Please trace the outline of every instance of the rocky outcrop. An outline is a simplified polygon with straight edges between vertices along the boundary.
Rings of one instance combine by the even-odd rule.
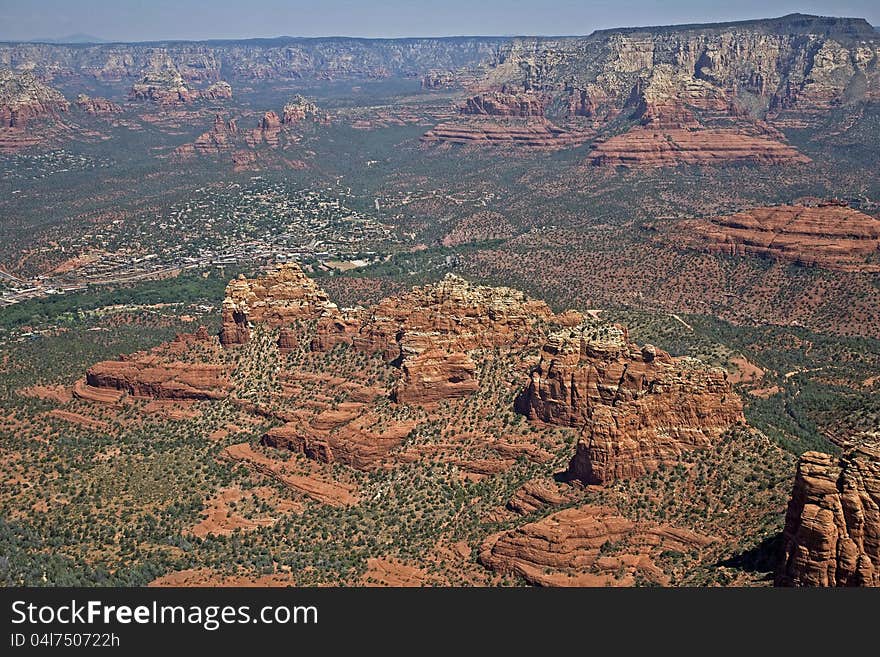
[[[326,114],[321,111],[319,107],[302,96],[295,96],[285,104],[282,113],[282,123],[285,125],[293,125],[307,121],[324,122],[328,120]]]
[[[421,84],[422,89],[432,90],[437,89],[445,89],[454,87],[457,83],[455,74],[451,71],[430,70],[422,77]]]
[[[221,365],[169,361],[157,355],[137,354],[130,357],[123,357],[118,360],[100,362],[87,369],[86,384],[93,388],[118,390],[133,396],[160,399],[196,399],[211,400],[222,399],[228,396],[231,386],[228,369]]]
[[[467,354],[461,352],[447,353],[437,349],[429,349],[405,359],[401,365],[402,377],[397,383],[392,394],[394,400],[400,403],[416,403],[424,405],[435,404],[441,400],[465,397],[477,391],[480,386],[476,376],[476,364]]]
[[[783,549],[776,576],[776,584],[780,586],[880,586],[880,450],[875,445],[853,447],[839,457],[817,452],[804,452],[799,462],[791,499],[788,506],[783,537]]]
[[[253,130],[248,140],[248,145],[255,147],[261,144],[265,144],[273,148],[278,147],[280,140],[279,136],[282,129],[282,125],[281,120],[276,112],[272,111],[267,111],[261,119],[257,128]]]
[[[577,128],[570,129],[562,128],[544,119],[526,120],[495,120],[491,118],[476,118],[470,120],[446,122],[437,125],[422,136],[421,140],[425,145],[448,144],[480,147],[487,146],[514,147],[544,150],[555,150],[579,146],[591,140],[596,135],[592,130]]]
[[[788,144],[764,135],[752,135],[737,129],[658,129],[648,126],[634,128],[627,132],[597,143],[590,155],[590,161],[595,166],[662,167],[682,165],[692,166],[743,164],[770,165],[806,163],[810,160]]]
[[[523,118],[544,116],[544,99],[532,92],[512,93],[503,90],[492,92],[485,92],[467,99],[460,111],[464,115],[487,116],[519,117]]]
[[[60,92],[42,83],[32,73],[16,73],[7,69],[0,68],[0,128],[25,128],[30,122],[48,119],[58,119],[61,113],[69,110],[69,104]]]
[[[223,115],[216,114],[212,129],[200,135],[192,144],[185,144],[175,149],[174,154],[179,157],[186,158],[196,155],[216,157],[234,150],[236,146],[235,138],[239,134],[235,119],[225,119]]]
[[[628,586],[636,583],[636,577],[658,584],[666,584],[666,577],[653,561],[664,549],[685,552],[699,549],[711,543],[712,539],[692,531],[666,526],[635,522],[620,516],[610,509],[587,505],[557,512],[538,521],[492,535],[482,543],[479,559],[484,565],[499,573],[517,574],[533,584],[544,586]]]
[[[198,98],[198,92],[189,90],[180,72],[172,59],[166,52],[156,51],[150,58],[142,78],[130,88],[129,95],[129,100],[145,100],[164,105],[171,105],[190,102]]]
[[[372,470],[380,466],[391,450],[399,446],[416,424],[410,421],[397,422],[380,428],[376,426],[377,417],[359,403],[344,403],[335,408],[326,410],[310,418],[303,418],[271,429],[260,439],[263,445],[302,454],[308,458],[325,463],[340,463],[362,470]]]
[[[224,100],[231,99],[233,95],[232,85],[225,81],[219,81],[208,86],[201,94],[201,98],[208,100]]]
[[[64,128],[60,120],[61,114],[69,109],[69,104],[60,92],[42,83],[31,72],[17,73],[0,67],[0,153],[17,151],[42,144]]]
[[[676,241],[697,249],[737,256],[751,255],[772,258],[840,271],[880,272],[880,220],[843,205],[832,203],[820,203],[815,205],[785,205],[753,208],[730,216],[685,221],[677,224],[674,230]]]
[[[82,111],[93,116],[110,116],[122,112],[122,108],[117,104],[103,97],[91,97],[85,94],[79,94],[75,101],[75,106]]]
[[[247,279],[243,275],[228,284],[222,305],[220,341],[225,346],[244,344],[249,340],[251,323],[257,323],[269,327],[283,327],[299,320],[316,319],[328,314],[337,315],[338,309],[323,291],[294,264],[286,264],[268,272],[264,276],[254,279]]]
[[[603,484],[616,479],[635,477],[654,470],[661,464],[671,465],[678,461],[682,452],[707,446],[733,424],[743,421],[742,405],[722,369],[708,367],[696,359],[672,357],[651,345],[640,347],[628,341],[626,330],[618,327],[589,320],[575,329],[565,329],[552,335],[542,350],[540,361],[532,371],[530,383],[517,399],[517,409],[533,420],[579,428],[582,434],[569,467],[569,475],[589,484]]]
[[[375,306],[334,317],[329,315],[319,320],[313,348],[326,351],[343,342],[369,353],[380,353],[388,361],[402,360],[430,349],[439,349],[448,354],[498,347],[523,347],[537,335],[536,330],[542,321],[550,321],[555,315],[544,302],[531,299],[521,292],[508,288],[475,285],[453,274],[449,274],[440,282],[416,288],[397,297],[385,299]]]
[[[508,509],[520,515],[528,515],[549,507],[561,505],[570,500],[567,491],[560,490],[560,485],[551,480],[532,479],[519,488],[518,488],[506,505]]]

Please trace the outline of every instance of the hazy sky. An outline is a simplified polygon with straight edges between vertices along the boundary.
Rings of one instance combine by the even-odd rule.
[[[109,40],[131,41],[146,40],[342,35],[376,37],[464,35],[539,35],[586,34],[600,28],[733,20],[777,16],[793,12],[865,18],[874,25],[880,24],[880,0],[739,0],[720,2],[701,0],[263,0],[0,0],[0,39],[19,40],[62,37],[82,33]]]

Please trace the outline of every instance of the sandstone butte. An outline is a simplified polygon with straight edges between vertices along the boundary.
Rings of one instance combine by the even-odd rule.
[[[41,143],[53,132],[44,128],[46,124],[60,125],[60,116],[69,109],[69,103],[59,91],[40,82],[32,73],[26,72],[20,73],[0,68],[0,152],[12,152]]]
[[[733,215],[708,219],[696,219],[680,223],[675,229],[676,235],[684,235],[684,243],[699,249],[736,256],[751,255],[768,257],[842,271],[880,272],[880,220],[840,204],[825,203],[813,206],[787,205],[754,208]]]
[[[581,127],[570,129],[559,127],[545,118],[545,98],[530,92],[511,93],[504,89],[500,91],[488,91],[468,98],[459,109],[460,119],[439,124],[424,134],[421,141],[426,144],[446,143],[450,144],[515,146],[551,150],[579,146],[596,136],[594,131]]]
[[[691,359],[675,358],[649,345],[640,347],[628,341],[625,329],[569,311],[555,315],[547,305],[510,288],[475,285],[455,275],[384,300],[371,307],[342,311],[295,265],[287,263],[254,280],[240,277],[229,283],[223,304],[220,340],[228,348],[248,342],[253,324],[279,330],[278,347],[292,348],[298,334],[290,328],[305,321],[315,323],[310,349],[327,352],[340,344],[382,357],[401,371],[390,392],[393,402],[434,407],[440,400],[464,397],[479,390],[479,365],[497,349],[525,360],[525,352],[543,343],[540,362],[533,368],[529,384],[517,398],[517,408],[533,420],[576,427],[583,433],[570,467],[570,475],[589,483],[604,483],[617,478],[637,476],[676,461],[683,451],[707,446],[728,427],[742,420],[741,404],[724,372]],[[356,400],[311,416],[298,410],[269,414],[287,422],[264,435],[265,445],[297,451],[324,462],[337,461],[364,469],[375,467],[415,426],[402,421],[391,430],[378,432],[371,405],[389,390],[359,389]],[[109,389],[139,396],[214,399],[230,394],[229,373],[219,364],[183,362],[188,344],[213,341],[204,331],[180,338],[164,361],[157,350],[98,364],[89,369],[81,397]]]
[[[241,275],[227,285],[221,311],[222,327],[220,333],[220,342],[225,346],[244,344],[248,342],[252,324],[256,323],[273,328],[291,324],[299,319],[316,319],[325,314],[336,314],[338,310],[336,305],[330,301],[329,296],[322,290],[295,264],[287,264],[279,267],[259,279],[248,279]]]
[[[682,452],[707,446],[733,424],[744,422],[741,401],[733,391],[726,372],[690,358],[674,358],[651,345],[640,347],[628,341],[626,330],[620,327],[588,321],[581,325],[552,334],[542,349],[540,361],[532,372],[530,383],[517,400],[518,410],[534,420],[579,428],[583,431],[569,468],[569,475],[589,484],[603,484],[616,479],[641,476],[663,464],[676,464]]]
[[[780,586],[880,586],[880,451],[875,445],[850,447],[840,458],[818,452],[807,452],[801,456],[786,516],[782,550],[776,575],[776,584]]]
[[[261,146],[276,148],[282,144],[282,134],[286,143],[299,141],[299,136],[290,129],[305,122],[326,123],[330,120],[328,115],[324,113],[314,104],[299,96],[295,96],[284,106],[281,118],[276,111],[266,111],[254,129],[240,130],[235,118],[226,119],[223,113],[215,114],[214,122],[210,130],[200,135],[194,142],[181,145],[173,151],[173,155],[181,159],[188,159],[197,156],[208,156],[217,157],[230,153],[236,170],[243,170],[256,161],[256,153],[251,151]],[[231,97],[232,91],[228,83],[222,81],[209,86],[202,94],[202,98],[210,99]]]

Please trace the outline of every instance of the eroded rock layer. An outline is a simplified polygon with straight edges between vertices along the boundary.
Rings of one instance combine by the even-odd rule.
[[[591,164],[598,166],[655,167],[683,165],[711,165],[736,163],[767,164],[801,163],[810,162],[808,158],[789,145],[767,136],[747,134],[738,130],[725,128],[688,130],[676,129],[659,130],[653,127],[638,127],[597,144],[591,153]]]
[[[666,583],[663,573],[652,561],[664,548],[684,552],[708,545],[713,539],[688,530],[631,521],[606,508],[587,505],[558,511],[542,519],[491,536],[481,545],[480,562],[499,573],[513,573],[521,576],[531,583],[544,586],[586,586],[633,585],[636,576],[660,584]],[[611,553],[610,546],[624,546]]]
[[[421,141],[426,144],[436,144],[440,143],[479,146],[493,145],[498,146],[512,146],[552,150],[578,146],[587,142],[596,134],[592,131],[585,129],[564,129],[544,119],[510,119],[487,117],[474,117],[469,120],[464,120],[442,123],[425,133]]]
[[[783,537],[783,550],[776,577],[776,584],[782,586],[880,586],[880,450],[875,446],[859,446],[848,450],[841,458],[818,452],[807,452],[801,456],[787,512]]]
[[[161,399],[221,399],[227,396],[231,387],[228,369],[221,365],[169,361],[156,355],[136,354],[119,360],[99,362],[88,369],[86,375],[86,384],[92,388],[118,390],[134,396]]]
[[[335,317],[328,315],[319,321],[317,335],[312,345],[317,350],[330,350],[337,344],[346,343],[368,353],[380,353],[389,361],[406,358],[432,348],[451,353],[498,347],[526,346],[534,336],[541,322],[553,320],[554,315],[546,303],[531,299],[522,292],[508,288],[475,285],[453,274],[448,274],[442,281],[412,290],[397,297],[382,300],[375,306]]]
[[[685,235],[685,242],[695,247],[730,255],[751,255],[764,256],[837,270],[872,272],[880,272],[880,220],[845,206],[836,204],[819,204],[815,206],[791,205],[753,208],[730,216],[684,222],[675,232]]]
[[[723,370],[709,367],[696,359],[672,357],[651,345],[640,347],[628,341],[625,329],[589,321],[580,326],[553,334],[543,348],[540,361],[532,372],[530,383],[517,400],[517,408],[529,418],[555,424],[582,428],[583,433],[569,468],[569,475],[591,484],[602,484],[615,479],[639,476],[655,469],[661,464],[675,464],[683,451],[707,446],[732,425],[743,420],[741,403]]]

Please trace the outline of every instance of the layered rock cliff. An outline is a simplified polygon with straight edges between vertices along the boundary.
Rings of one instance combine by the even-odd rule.
[[[119,105],[103,97],[91,97],[85,94],[79,94],[75,100],[75,104],[77,108],[93,116],[107,116],[120,113],[122,109]]]
[[[500,573],[515,573],[533,584],[544,586],[632,586],[638,578],[658,584],[665,584],[665,576],[653,561],[663,550],[687,551],[708,545],[712,539],[692,531],[661,525],[635,522],[620,516],[610,509],[586,505],[556,512],[540,520],[492,535],[483,542],[480,553],[480,563]],[[616,546],[613,554],[605,553],[609,546]]]
[[[876,65],[880,44],[876,32],[865,20],[793,15],[781,18],[718,24],[603,30],[586,37],[514,39],[502,48],[497,65],[490,75],[491,82],[554,94],[567,100],[556,105],[558,111],[574,107],[593,115],[619,110],[642,88],[648,86],[655,71],[661,67],[667,70],[669,83],[662,96],[685,102],[694,97],[688,87],[703,87],[696,105],[704,105],[708,90],[715,99],[724,97],[745,111],[757,115],[783,105],[844,101],[853,78],[865,76],[865,94],[876,94],[878,78]]]
[[[59,91],[41,82],[30,72],[17,73],[7,69],[0,68],[0,152],[13,152],[39,144],[45,141],[54,133],[63,128],[60,120],[62,114],[69,109],[69,103]]]
[[[14,43],[0,44],[0,67],[31,70],[47,79],[84,76],[106,81],[140,81],[154,64],[156,57],[167,57],[186,84],[218,82],[221,78],[252,80],[357,78],[362,79],[395,76],[420,77],[431,69],[454,70],[494,60],[501,44],[510,40],[503,37],[466,37],[402,39],[310,38],[281,37],[276,39],[263,39],[228,41],[222,43],[179,42],[87,45],[83,46]]]
[[[29,122],[50,118],[57,119],[61,113],[69,110],[69,104],[61,93],[38,80],[32,73],[16,73],[7,69],[0,69],[0,127],[11,128],[25,128]]]
[[[541,359],[532,372],[530,383],[517,400],[517,409],[533,420],[579,428],[583,431],[569,468],[569,475],[590,484],[602,484],[615,479],[640,476],[664,464],[675,464],[684,451],[707,446],[731,425],[743,421],[742,406],[723,370],[709,367],[694,359],[672,357],[651,345],[640,347],[630,342],[624,329],[588,320],[580,326],[553,334],[542,349]]]
[[[842,271],[880,272],[880,220],[843,205],[831,203],[821,203],[814,205],[785,205],[753,208],[725,217],[689,220],[676,225],[674,230],[675,240],[694,248],[737,256],[749,255],[766,257]]]
[[[776,576],[776,584],[780,586],[880,586],[880,451],[875,444],[853,447],[839,457],[817,452],[807,452],[801,456],[787,512],[783,537],[783,549]]]

